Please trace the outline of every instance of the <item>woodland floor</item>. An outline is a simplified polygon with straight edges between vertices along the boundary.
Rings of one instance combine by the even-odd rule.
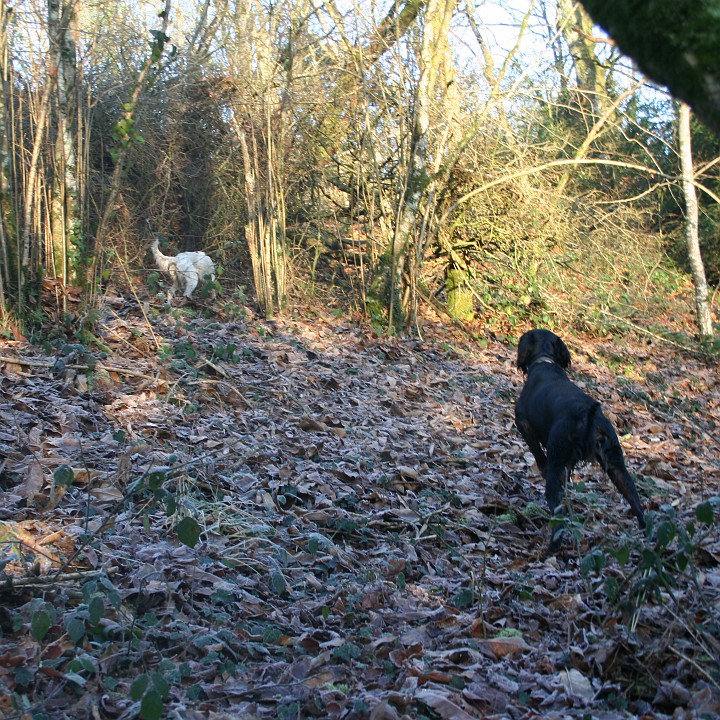
[[[716,365],[657,340],[567,338],[574,358],[572,377],[600,400],[616,425],[646,508],[655,512],[655,537],[644,542],[623,500],[596,467],[580,468],[568,493],[574,518],[573,539],[555,556],[546,555],[548,532],[542,481],[513,425],[512,407],[523,380],[514,367],[515,347],[489,339],[484,347],[438,322],[426,321],[422,341],[383,337],[367,326],[313,311],[269,322],[209,305],[169,309],[155,300],[145,305],[109,297],[100,329],[105,356],[70,345],[49,355],[21,340],[0,345],[0,523],[5,583],[0,590],[0,718],[127,718],[152,718],[372,718],[708,718],[720,716],[720,525],[695,508],[720,492],[720,398]],[[195,518],[203,532],[193,547],[178,540],[184,517]]]

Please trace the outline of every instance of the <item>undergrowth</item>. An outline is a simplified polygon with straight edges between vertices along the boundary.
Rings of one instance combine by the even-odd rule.
[[[140,587],[133,601],[129,602],[106,573],[77,574],[78,583],[68,583],[67,576],[83,553],[97,546],[103,533],[111,527],[120,513],[130,511],[138,514],[140,521],[148,524],[158,510],[168,516],[174,537],[192,549],[199,541],[201,530],[197,521],[180,506],[171,480],[186,467],[178,466],[152,469],[137,479],[128,489],[126,496],[108,511],[97,530],[80,534],[78,547],[71,557],[52,575],[37,581],[37,588],[7,572],[8,560],[0,561],[0,585],[7,601],[0,625],[3,633],[17,633],[24,625],[41,650],[34,663],[22,663],[15,668],[14,677],[16,688],[6,699],[12,709],[20,716],[41,720],[45,718],[45,702],[38,703],[29,693],[39,675],[56,676],[79,695],[90,680],[95,680],[107,692],[114,691],[120,678],[131,672],[135,677],[130,689],[130,699],[137,704],[137,714],[144,720],[159,720],[163,714],[163,705],[171,686],[183,678],[182,667],[172,668],[165,661],[157,668],[137,673],[132,671],[132,657],[142,653],[144,645],[155,643],[154,630],[157,620],[143,609],[144,588]],[[62,465],[53,473],[54,489],[62,489],[62,494],[73,486],[74,474],[70,466]],[[29,588],[32,596],[29,602],[14,608],[11,599],[22,597],[25,588]],[[16,554],[26,563],[32,563],[32,556],[21,551],[21,541]],[[105,670],[108,654],[117,657],[112,670]],[[75,650],[57,653],[54,649],[69,642]],[[191,641],[192,634],[188,631],[186,641]],[[146,581],[153,583],[151,571]]]
[[[644,612],[652,607],[657,608],[667,623],[667,631],[671,639],[681,627],[708,661],[696,667],[710,684],[720,689],[720,623],[709,590],[706,568],[714,563],[707,549],[708,544],[716,539],[720,526],[720,495],[698,504],[692,513],[681,513],[669,504],[647,515],[646,537],[624,535],[614,540],[603,542],[586,553],[579,564],[588,585],[589,597],[594,598],[600,623],[613,611],[621,612],[629,634],[645,635],[644,623],[657,623],[657,614],[645,620]]]

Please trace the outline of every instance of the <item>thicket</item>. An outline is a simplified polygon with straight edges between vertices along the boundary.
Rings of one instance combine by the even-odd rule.
[[[151,230],[167,236],[166,252],[203,248],[221,264],[226,296],[242,287],[267,316],[313,297],[359,311],[386,328],[411,329],[418,324],[418,307],[432,305],[455,318],[512,329],[527,322],[569,325],[597,332],[623,332],[636,324],[663,332],[683,329],[670,320],[693,303],[688,282],[674,105],[665,95],[638,82],[629,64],[614,48],[580,32],[588,17],[563,3],[543,2],[535,12],[516,18],[499,3],[497,11],[518,24],[509,53],[491,42],[493,29],[467,8],[439,1],[340,10],[286,2],[281,9],[228,4],[188,11],[170,6],[145,22],[119,4],[88,9],[68,0],[46,6],[32,3],[2,10],[3,94],[1,307],[4,328],[42,326],[49,313],[77,332],[92,327],[92,310],[109,283],[125,294],[146,289],[151,266],[145,249]],[[700,125],[694,126],[694,150],[701,192],[701,236],[710,283],[720,282],[717,139]],[[83,291],[83,310],[70,311],[66,298],[72,285]],[[542,47],[524,40],[539,31],[549,38]]]

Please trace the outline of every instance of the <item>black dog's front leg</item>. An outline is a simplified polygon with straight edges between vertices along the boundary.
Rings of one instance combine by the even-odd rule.
[[[552,514],[556,514],[559,507],[561,506],[565,482],[568,474],[567,469],[563,466],[559,466],[552,462],[547,469],[545,495],[546,501]]]
[[[542,476],[545,477],[547,468],[547,457],[529,422],[516,416],[516,425],[520,433],[526,442],[534,457]]]
[[[562,500],[564,494],[565,486],[569,480],[571,470],[579,459],[576,446],[571,440],[572,432],[575,426],[572,420],[564,419],[555,425],[548,439],[547,453],[548,461],[545,477],[546,483],[545,497],[549,508],[553,516],[563,515]],[[548,549],[550,553],[556,552],[561,546],[565,533],[564,522],[551,530],[551,537]]]
[[[562,500],[564,487],[569,475],[569,470],[565,467],[557,464],[551,461],[547,467],[545,496],[548,506],[553,516],[563,515]],[[553,554],[561,547],[565,533],[565,529],[563,522],[551,529],[551,535],[548,547],[548,552]]]

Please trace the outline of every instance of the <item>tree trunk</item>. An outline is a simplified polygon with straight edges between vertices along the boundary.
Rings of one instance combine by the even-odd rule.
[[[415,102],[415,112],[405,193],[400,207],[392,247],[392,260],[389,317],[390,328],[396,325],[412,326],[416,322],[417,308],[417,277],[423,262],[423,257],[426,244],[422,232],[427,230],[427,223],[423,223],[422,203],[432,189],[432,176],[428,166],[431,161],[430,139],[431,123],[431,110],[447,49],[447,39],[451,17],[457,0],[429,0],[426,9],[419,58],[420,74]],[[395,297],[399,289],[399,307],[396,307]]]
[[[10,257],[8,245],[9,236],[14,233],[17,226],[12,198],[11,145],[9,138],[11,131],[11,124],[8,111],[11,101],[9,68],[6,64],[7,52],[7,33],[12,11],[8,3],[2,2],[0,9],[0,318],[4,318],[7,312],[5,288],[10,279]]]
[[[273,159],[275,146],[270,131],[266,137],[267,166],[262,173],[258,163],[258,149],[254,141],[251,155],[247,135],[235,118],[234,123],[240,144],[245,176],[245,194],[247,206],[247,222],[244,230],[252,265],[254,286],[258,303],[266,318],[272,317],[276,311],[282,311],[286,302],[286,270],[285,209]],[[263,176],[266,181],[261,185],[260,180]]]
[[[698,324],[701,338],[708,339],[713,336],[713,329],[710,308],[707,300],[708,290],[704,267],[701,255],[699,239],[699,212],[694,180],[691,138],[690,107],[681,102],[679,112],[679,136],[682,182],[685,201],[686,227],[686,237],[689,259],[695,291],[695,301]]]
[[[22,225],[20,275],[19,281],[18,306],[22,308],[31,284],[39,280],[39,271],[41,251],[40,241],[37,237],[33,248],[33,221],[38,212],[37,207],[37,201],[39,194],[39,186],[40,162],[48,123],[47,119],[49,111],[51,94],[54,88],[54,83],[52,73],[43,91],[41,98],[34,131],[33,144],[25,185]]]
[[[451,317],[457,320],[471,321],[474,316],[474,297],[468,285],[469,279],[465,268],[450,266],[446,273],[445,285],[447,296],[447,309]]]
[[[55,276],[62,277],[64,282],[68,282],[68,253],[70,243],[78,255],[77,261],[82,262],[83,249],[80,245],[80,218],[78,194],[76,151],[77,143],[77,114],[78,110],[76,50],[73,35],[75,23],[75,1],[70,0],[63,6],[60,0],[48,0],[48,24],[50,43],[57,61],[57,83],[58,129],[55,150],[55,171],[52,194],[50,215],[53,252],[53,267]],[[78,280],[77,267],[72,278],[73,283]]]

